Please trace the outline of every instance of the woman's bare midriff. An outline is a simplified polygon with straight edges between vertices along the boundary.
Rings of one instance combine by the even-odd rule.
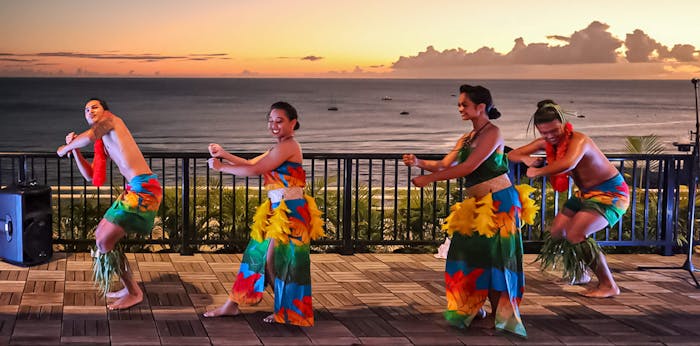
[[[468,196],[473,197],[480,198],[490,193],[496,192],[502,190],[511,186],[512,184],[507,174],[504,174],[491,179],[467,188],[466,187],[466,192]]]

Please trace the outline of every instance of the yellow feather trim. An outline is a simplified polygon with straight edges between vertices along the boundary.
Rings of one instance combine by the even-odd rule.
[[[325,234],[323,227],[324,222],[321,217],[322,213],[319,209],[314,198],[306,194],[304,197],[307,203],[309,209],[310,215],[310,239],[314,240],[318,239],[324,236]]]
[[[451,212],[445,220],[445,222],[442,227],[451,237],[455,231],[466,236],[471,236],[473,232],[474,214],[476,207],[476,202],[475,198],[466,198],[464,201],[457,203],[451,207]]]
[[[265,238],[266,234],[266,229],[269,223],[268,218],[271,212],[271,204],[270,200],[266,200],[265,202],[258,207],[255,214],[253,218],[253,223],[251,227],[251,232],[250,234],[251,238],[261,243]]]
[[[492,194],[489,193],[477,202],[477,207],[474,213],[476,214],[474,225],[475,230],[480,234],[490,238],[496,234],[497,227],[494,221],[496,207],[494,207],[493,202]]]
[[[530,196],[536,189],[526,184],[521,184],[514,187],[518,192],[520,200],[522,206],[521,213],[521,218],[522,222],[526,224],[533,225],[535,221],[535,218],[539,210],[539,207],[536,203]]]
[[[509,212],[498,212],[493,200],[493,194],[488,194],[477,201],[475,197],[468,198],[461,202],[457,203],[451,207],[451,212],[445,220],[442,228],[450,236],[457,232],[465,236],[472,236],[475,232],[486,237],[490,238],[497,234],[502,237],[509,237],[517,232],[515,221],[517,209],[513,209]],[[515,186],[519,194],[520,201],[523,206],[520,214],[528,217],[523,221],[529,224],[535,223],[533,222],[539,207],[527,196],[535,190],[528,185]]]
[[[291,212],[288,208],[284,200],[281,200],[277,208],[274,208],[271,215],[268,220],[268,226],[266,234],[266,238],[271,238],[279,241],[283,244],[287,244],[289,241],[289,236],[291,232],[289,225],[289,220],[287,215]]]

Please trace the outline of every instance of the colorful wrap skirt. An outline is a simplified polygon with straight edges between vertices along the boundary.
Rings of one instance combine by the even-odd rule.
[[[619,174],[598,185],[589,189],[577,191],[576,196],[568,199],[563,206],[575,212],[582,210],[592,210],[602,215],[607,221],[610,227],[617,223],[628,208],[629,204],[629,188],[621,174]]]
[[[254,305],[259,303],[262,299],[266,283],[265,267],[267,260],[267,252],[270,242],[274,240],[273,257],[274,278],[272,284],[274,291],[274,322],[303,326],[314,326],[311,290],[310,259],[310,241],[323,236],[323,222],[320,217],[321,213],[312,197],[305,195],[302,199],[283,200],[273,203],[269,200],[258,207],[251,230],[251,239],[244,253],[238,274],[230,294],[229,299],[241,305]]]
[[[143,174],[135,177],[126,185],[125,189],[106,212],[104,216],[106,220],[123,228],[127,233],[134,232],[144,235],[150,235],[154,224],[154,220],[160,205],[162,198],[162,188],[155,174]]]
[[[522,262],[523,249],[520,229],[521,221],[532,225],[538,208],[529,196],[535,190],[527,185],[520,185],[495,192],[478,199],[472,197],[454,205],[442,228],[452,237],[447,257],[445,274],[447,306],[444,316],[450,324],[460,327],[469,326],[484,304],[490,293],[496,292],[500,294],[495,313],[495,327],[499,330],[504,330],[526,337],[526,331],[521,319],[519,307],[524,291],[524,276]]]

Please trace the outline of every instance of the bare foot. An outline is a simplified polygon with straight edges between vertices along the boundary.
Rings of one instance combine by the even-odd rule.
[[[593,289],[582,292],[580,294],[587,297],[596,298],[606,298],[615,296],[620,294],[619,286],[615,286],[609,287],[603,287],[599,286]]]
[[[269,315],[263,319],[263,322],[270,323],[275,323],[275,317],[274,313]]]
[[[143,301],[143,294],[140,290],[139,293],[134,295],[128,294],[125,296],[120,298],[112,303],[107,305],[109,310],[116,310],[127,309]]]
[[[213,310],[205,312],[203,315],[205,317],[212,317],[231,316],[235,316],[241,313],[237,304],[227,299],[227,302],[223,305]]]
[[[124,288],[118,291],[109,292],[106,294],[106,298],[121,298],[129,294],[127,288]]]

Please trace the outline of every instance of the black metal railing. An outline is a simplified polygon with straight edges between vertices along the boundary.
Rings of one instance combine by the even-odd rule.
[[[405,246],[438,244],[445,239],[440,226],[454,202],[463,199],[464,189],[461,179],[440,182],[421,188],[412,187],[409,180],[423,171],[402,165],[400,154],[305,154],[304,167],[307,173],[307,192],[314,197],[325,218],[326,237],[313,244],[333,246],[345,254],[375,246]],[[261,177],[233,177],[208,170],[206,153],[145,153],[154,174],[158,175],[164,190],[164,197],[153,232],[149,237],[129,236],[126,243],[152,251],[176,251],[186,254],[195,251],[242,250],[248,240],[249,228],[256,206],[266,198]],[[687,186],[690,155],[609,155],[630,186],[631,200],[630,209],[616,226],[596,234],[596,239],[605,246],[653,246],[662,249],[664,254],[671,254],[679,239],[683,239],[692,217],[687,202],[695,197],[695,191],[688,191]],[[93,242],[93,231],[106,209],[120,193],[125,182],[113,164],[108,171],[108,184],[100,188],[89,186],[69,159],[60,159],[53,153],[0,153],[0,186],[8,185],[23,177],[52,187],[54,215],[54,242],[70,249],[79,249]],[[536,224],[522,230],[525,244],[540,242],[543,230],[572,192],[557,194],[547,187],[545,179],[530,180],[524,176],[525,166],[512,166],[511,174],[516,184],[525,183],[537,187],[535,197],[541,208]],[[441,155],[420,155],[427,159],[440,159]]]

